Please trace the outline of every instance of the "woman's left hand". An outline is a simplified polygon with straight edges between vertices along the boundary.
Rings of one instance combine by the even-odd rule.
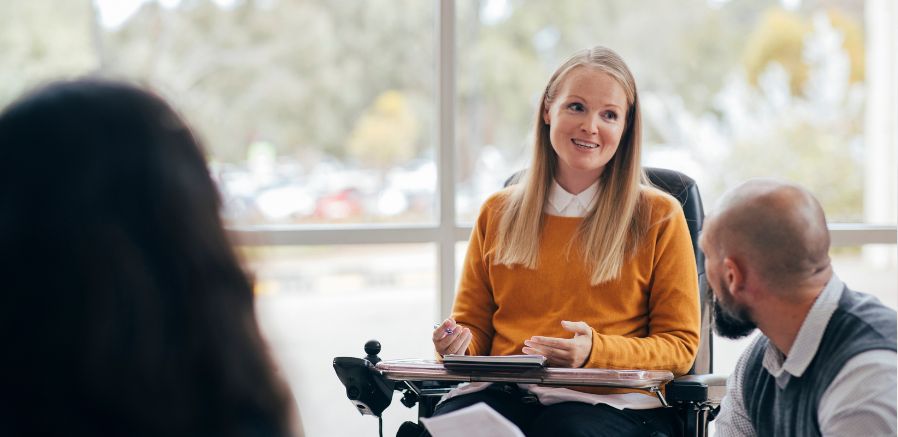
[[[561,321],[562,327],[566,330],[574,333],[574,338],[561,338],[534,336],[524,342],[523,353],[530,354],[544,355],[547,359],[548,364],[557,367],[582,367],[588,361],[592,348],[592,340],[593,330],[589,325],[581,321],[577,322]]]

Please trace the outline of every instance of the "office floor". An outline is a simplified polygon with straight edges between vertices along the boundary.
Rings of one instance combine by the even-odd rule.
[[[432,353],[429,335],[435,316],[435,261],[431,245],[348,248],[349,253],[338,250],[324,253],[282,254],[256,262],[253,267],[259,278],[258,314],[264,332],[297,400],[306,435],[310,437],[377,436],[377,418],[359,415],[348,401],[331,365],[334,356],[364,356],[362,346],[368,339],[377,338],[383,345],[381,356],[388,359],[429,357]],[[883,268],[874,268],[856,253],[833,257],[837,273],[852,288],[873,293],[892,308],[898,307],[898,270],[893,263]],[[717,338],[715,342],[715,373],[729,373],[749,339],[734,341]],[[404,407],[396,396],[384,415],[384,436],[394,435],[402,421],[415,419],[415,410]],[[370,251],[376,250],[379,255],[373,262]]]

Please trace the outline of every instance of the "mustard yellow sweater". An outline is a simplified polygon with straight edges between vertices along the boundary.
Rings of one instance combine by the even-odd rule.
[[[457,322],[471,328],[473,339],[466,353],[473,355],[506,355],[522,353],[523,341],[535,335],[570,338],[574,335],[562,329],[561,320],[584,321],[594,329],[592,350],[585,367],[619,369],[656,369],[670,370],[677,375],[686,373],[692,365],[699,342],[700,318],[696,267],[692,245],[681,207],[675,199],[653,188],[642,188],[650,209],[650,227],[638,251],[624,267],[618,279],[594,286],[590,285],[590,274],[580,254],[567,248],[583,218],[545,215],[537,269],[496,265],[494,261],[501,207],[510,192],[508,188],[490,197],[483,205],[472,233],[453,310],[453,316]],[[608,390],[584,390],[592,392],[612,392]]]

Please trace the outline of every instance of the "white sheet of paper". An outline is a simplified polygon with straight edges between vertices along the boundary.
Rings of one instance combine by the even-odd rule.
[[[429,418],[420,418],[421,421],[433,437],[525,437],[521,430],[515,425],[486,404],[481,402],[468,407],[442,415]]]

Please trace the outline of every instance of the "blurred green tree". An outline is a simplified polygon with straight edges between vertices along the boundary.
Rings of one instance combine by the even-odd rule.
[[[789,74],[792,93],[797,95],[803,92],[805,83],[808,77],[808,66],[804,55],[805,39],[813,30],[811,19],[794,12],[790,12],[778,7],[768,8],[758,25],[749,36],[743,57],[743,64],[751,83],[756,85],[759,77],[772,62],[779,63]],[[852,82],[863,82],[865,65],[863,33],[860,24],[852,17],[835,9],[830,9],[826,15],[832,26],[840,32],[843,41],[841,46],[849,56],[851,67],[850,77]]]
[[[95,19],[91,0],[76,0],[61,2],[50,0],[5,0],[0,3],[0,78],[0,107],[4,106],[24,91],[46,81],[80,75],[98,69],[99,63],[97,41],[94,37],[92,25]]]
[[[148,81],[172,99],[202,133],[217,159],[226,162],[242,162],[247,145],[257,138],[265,138],[274,144],[280,156],[303,155],[311,149],[341,158],[346,157],[349,132],[368,104],[386,89],[401,89],[416,112],[428,114],[433,103],[433,4],[411,0],[338,1],[329,3],[305,1],[242,1],[232,8],[222,8],[210,0],[183,0],[175,9],[166,9],[153,2],[147,3],[120,28],[106,34],[111,69],[119,74]],[[432,116],[418,117],[424,127],[432,123]]]
[[[148,83],[174,102],[195,127],[217,162],[245,164],[248,146],[259,139],[271,142],[278,157],[294,157],[308,168],[310,157],[330,156],[372,168],[383,167],[386,162],[434,156],[435,2],[415,0],[321,1],[303,0],[242,0],[224,8],[212,0],[184,0],[169,8],[150,0],[116,29],[100,27],[97,8],[92,1],[6,0],[0,3],[0,49],[5,54],[0,61],[0,103],[43,80],[95,71]],[[700,125],[710,123],[718,133],[716,147],[737,154],[744,143],[761,156],[774,156],[785,145],[777,141],[757,141],[737,136],[723,99],[727,86],[743,77],[755,84],[774,61],[788,72],[792,96],[805,103],[810,67],[803,49],[815,11],[825,10],[829,21],[842,37],[842,47],[850,62],[850,84],[864,81],[863,1],[859,0],[804,0],[793,11],[784,11],[779,0],[752,1],[564,0],[553,2],[518,0],[471,0],[457,2],[457,170],[462,182],[473,176],[482,145],[496,146],[509,161],[525,157],[539,95],[554,67],[573,51],[600,43],[619,51],[634,71],[644,104],[646,149],[679,148],[713,169],[723,163],[706,161]],[[857,104],[858,87],[848,89],[839,126],[826,120],[782,121],[772,138],[803,137],[816,142],[850,145],[851,155],[819,153],[800,157],[828,169],[830,162],[860,166],[857,157],[862,146],[863,116]],[[407,111],[414,115],[414,146],[394,144],[391,158],[364,155],[361,138],[375,138],[386,120],[369,106],[390,89],[401,93]],[[720,181],[747,177],[766,171],[744,157],[727,168]],[[860,202],[861,184],[853,181],[837,199],[859,199],[834,208],[848,211]]]
[[[392,167],[399,165],[413,158],[416,153],[416,142],[418,138],[418,121],[401,92],[394,90],[388,90],[381,94],[357,121],[350,135],[348,142],[348,151],[351,156],[359,161],[376,167],[382,175]]]

